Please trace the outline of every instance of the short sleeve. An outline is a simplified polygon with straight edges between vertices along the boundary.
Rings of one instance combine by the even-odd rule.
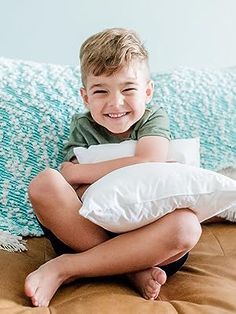
[[[64,161],[70,161],[72,157],[76,156],[75,155],[73,149],[76,147],[87,147],[87,143],[85,138],[83,135],[83,129],[80,125],[80,121],[79,116],[80,115],[76,114],[72,117],[70,128],[70,133],[68,142],[65,144],[63,149]]]
[[[140,139],[141,137],[148,136],[159,136],[167,138],[169,141],[171,138],[168,116],[164,108],[155,106],[154,106],[149,109],[148,110],[141,123],[137,131],[137,139]]]

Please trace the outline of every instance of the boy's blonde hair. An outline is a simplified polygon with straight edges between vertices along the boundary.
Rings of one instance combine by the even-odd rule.
[[[125,65],[130,63],[131,61],[136,60],[141,62],[145,62],[148,74],[149,76],[148,57],[148,53],[138,35],[133,31],[121,28],[111,28],[90,36],[82,45],[80,51],[80,61],[82,81],[83,85],[86,86],[87,75],[92,74],[96,76],[102,75],[106,75],[108,76],[118,71]]]

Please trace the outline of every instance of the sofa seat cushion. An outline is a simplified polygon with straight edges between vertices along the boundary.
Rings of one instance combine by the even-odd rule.
[[[235,296],[236,286],[236,244],[234,240],[236,236],[236,225],[229,223],[220,224],[209,224],[203,226],[203,231],[200,241],[191,252],[189,258],[183,268],[166,282],[162,288],[158,300],[150,301],[143,299],[129,284],[125,277],[117,276],[98,278],[87,278],[81,279],[60,288],[51,302],[49,308],[32,308],[30,301],[24,294],[23,288],[24,280],[28,273],[34,270],[40,265],[55,255],[49,242],[45,237],[27,239],[28,252],[12,253],[0,251],[1,286],[0,295],[0,314],[14,314],[19,313],[23,314],[44,313],[63,314],[67,313],[80,314],[91,314],[122,313],[135,314],[140,313],[144,314],[148,313],[169,314],[176,313],[197,314],[201,313],[214,314],[231,314],[236,313],[236,300]]]

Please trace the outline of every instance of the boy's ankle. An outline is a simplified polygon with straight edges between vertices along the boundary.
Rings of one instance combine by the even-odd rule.
[[[74,258],[79,256],[77,255],[79,254],[64,254],[56,258],[58,258],[58,269],[60,276],[62,280],[68,282],[75,278],[76,276],[78,279],[79,275],[78,272],[79,267],[78,266],[78,262],[77,258],[76,259]]]

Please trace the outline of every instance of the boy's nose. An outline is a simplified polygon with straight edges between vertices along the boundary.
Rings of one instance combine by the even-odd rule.
[[[124,99],[123,95],[114,95],[110,100],[110,105],[113,107],[119,107],[124,105]]]

